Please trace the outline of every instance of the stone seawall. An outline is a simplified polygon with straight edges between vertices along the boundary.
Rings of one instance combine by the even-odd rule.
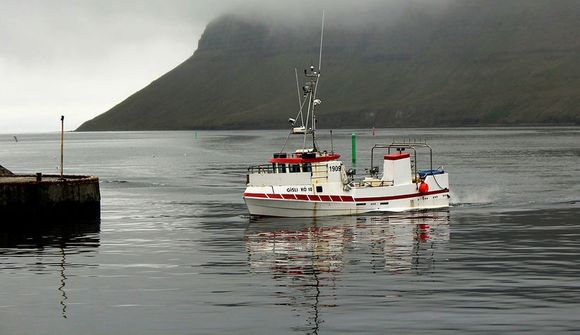
[[[100,219],[100,197],[99,178],[90,176],[64,176],[63,180],[59,176],[51,175],[16,175],[0,177],[0,224],[9,221],[15,223],[21,220],[34,219],[38,221],[43,220],[60,220],[73,221],[96,220]]]

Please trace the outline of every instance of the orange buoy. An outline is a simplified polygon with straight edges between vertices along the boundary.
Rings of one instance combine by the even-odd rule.
[[[423,182],[421,182],[421,184],[419,186],[419,192],[422,194],[424,194],[428,193],[429,189],[429,187],[427,183]]]

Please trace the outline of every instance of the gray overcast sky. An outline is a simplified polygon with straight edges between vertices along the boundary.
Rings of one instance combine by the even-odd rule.
[[[73,130],[83,122],[104,112],[191,56],[206,24],[214,18],[227,11],[234,11],[263,17],[282,16],[290,20],[301,15],[301,11],[318,10],[324,7],[359,18],[373,12],[373,6],[402,0],[320,0],[315,3],[316,8],[308,7],[310,2],[303,0],[285,1],[273,0],[51,0],[0,0],[0,133],[15,133],[59,130],[60,115],[66,115],[66,130]],[[427,3],[447,0],[412,0]]]
[[[66,116],[66,130],[73,130],[83,122],[107,110],[189,57],[196,49],[198,40],[206,23],[237,1],[104,1],[24,0],[20,1],[0,0],[0,128],[0,132],[21,132],[54,131],[59,129],[59,118],[62,113]]]

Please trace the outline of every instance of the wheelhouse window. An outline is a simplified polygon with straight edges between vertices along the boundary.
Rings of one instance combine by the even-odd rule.
[[[304,163],[302,168],[303,170],[301,171],[306,172],[310,172],[312,171],[312,167],[311,163]]]

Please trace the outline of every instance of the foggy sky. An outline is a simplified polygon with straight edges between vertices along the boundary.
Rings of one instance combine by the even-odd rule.
[[[73,130],[83,122],[108,110],[191,56],[206,24],[220,15],[233,12],[250,18],[277,24],[305,24],[304,20],[319,16],[324,8],[328,17],[335,18],[330,24],[355,25],[365,24],[370,18],[383,20],[395,18],[400,10],[411,2],[407,0],[325,0],[316,2],[300,0],[285,1],[275,0],[78,0],[24,0],[18,1],[0,0],[0,133],[59,131],[61,114],[66,116],[66,130]],[[449,0],[413,0],[412,4],[424,6],[443,3]]]

